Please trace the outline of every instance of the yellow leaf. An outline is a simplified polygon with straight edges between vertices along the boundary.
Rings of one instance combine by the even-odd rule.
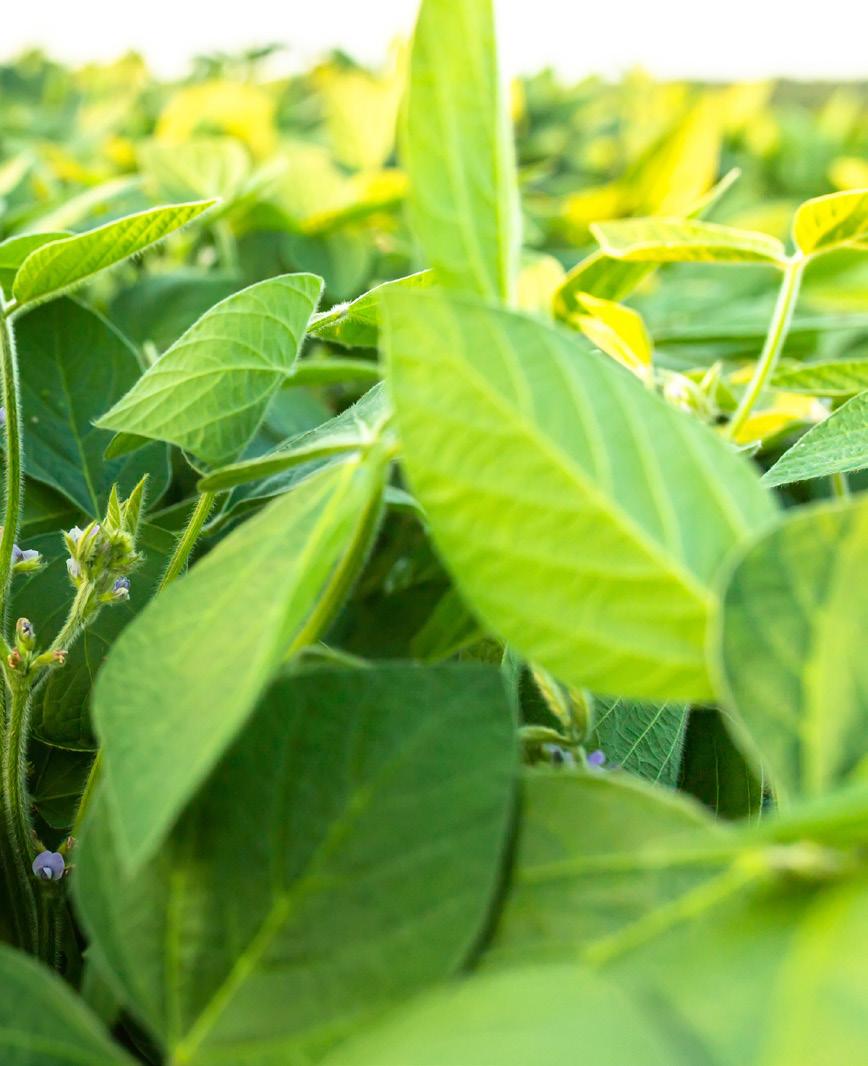
[[[586,293],[579,293],[578,301],[586,313],[574,316],[573,322],[592,343],[645,381],[649,381],[653,357],[653,345],[642,316],[636,311],[616,302],[596,297]]]
[[[195,134],[222,132],[236,137],[245,143],[256,158],[268,157],[274,150],[276,142],[275,117],[275,104],[271,96],[262,88],[249,84],[215,80],[184,88],[169,101],[157,123],[156,136],[168,144],[184,144]]]
[[[734,438],[735,443],[744,445],[759,441],[765,442],[791,427],[798,424],[819,422],[829,415],[825,406],[813,397],[787,392],[779,392],[774,395],[771,405],[750,415]]]
[[[540,254],[527,258],[519,273],[517,285],[517,304],[522,310],[551,316],[553,312],[553,300],[565,277],[565,272],[561,263],[551,255]]]

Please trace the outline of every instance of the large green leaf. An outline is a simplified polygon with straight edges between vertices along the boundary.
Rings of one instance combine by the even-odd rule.
[[[825,253],[847,245],[859,244],[868,241],[868,190],[860,189],[834,193],[809,200],[802,204],[796,212],[793,223],[793,238],[800,251],[807,254]]]
[[[385,466],[378,454],[333,465],[303,481],[294,492],[279,498],[225,539],[187,574],[152,601],[114,646],[95,688],[94,717],[104,753],[106,786],[125,865],[134,870],[153,854],[178,814],[242,726],[282,658],[316,638],[338,604],[367,544],[379,509]]]
[[[152,444],[134,454],[106,462],[103,454],[112,434],[94,427],[93,420],[113,401],[118,399],[138,380],[139,368],[135,353],[121,335],[97,314],[65,298],[35,310],[20,322],[16,331],[20,361],[21,391],[25,436],[25,470],[28,475],[60,491],[82,511],[93,519],[103,514],[111,487],[116,482],[122,497],[129,493],[145,472],[149,474],[148,499],[153,503],[163,494],[170,480],[166,445]]]
[[[858,471],[868,466],[868,389],[851,398],[826,419],[808,430],[765,474],[764,481],[773,486],[839,473]]]
[[[292,675],[280,679],[155,858],[138,874],[126,878],[106,805],[100,802],[84,831],[76,880],[77,902],[104,968],[114,974],[128,1004],[143,1017],[178,1064],[303,1062],[370,1013],[456,971],[475,943],[497,881],[510,810],[516,759],[514,725],[499,670],[477,666],[417,667],[398,665]]]
[[[611,981],[587,969],[566,965],[520,968],[481,977],[476,976],[435,991],[390,1016],[326,1058],[324,1066],[506,1066],[528,1066],[547,1063],[585,1063],[601,1066],[688,1066],[688,1061],[669,1046],[649,1011]]]
[[[215,201],[200,201],[154,208],[111,222],[92,230],[46,243],[30,252],[16,273],[13,285],[13,294],[20,307],[60,295],[83,283],[96,274],[148,248],[201,215]]]
[[[242,143],[230,137],[198,136],[180,144],[168,144],[156,139],[147,140],[139,146],[137,154],[141,171],[160,197],[172,200],[193,197],[218,197],[225,202],[234,200],[241,192],[249,178],[251,169],[250,155]]]
[[[504,90],[498,73],[492,0],[465,0],[460,5],[447,0],[423,0],[413,40],[410,76],[404,108],[401,155],[410,179],[409,203],[411,223],[430,264],[445,285],[496,300],[509,299],[515,282],[520,234],[517,187],[512,137],[507,118]]]
[[[81,1066],[98,1063],[102,1066],[130,1066],[134,1062],[122,1049],[112,1042],[96,1020],[65,982],[33,958],[0,945],[0,1053],[4,1066]]]
[[[393,293],[383,302],[389,381],[409,479],[430,518],[433,535],[464,597],[489,628],[561,680],[597,691],[650,699],[702,699],[712,694],[705,661],[705,628],[716,597],[711,588],[721,564],[734,545],[774,514],[774,504],[749,464],[702,425],[655,397],[632,375],[573,336],[524,317],[435,292]]]
[[[617,773],[538,770],[525,775],[522,802],[522,817],[511,884],[487,959],[500,965],[552,958],[577,958],[592,948],[597,949],[660,909],[671,908],[718,877],[726,867],[726,849],[731,846],[730,835],[712,821],[699,806],[670,791],[651,786]]]
[[[801,924],[771,994],[771,1020],[769,1036],[762,1062],[763,1066],[820,1066],[868,1061],[868,1020],[864,1007],[864,990],[868,981],[868,959],[864,947],[868,940],[868,881],[863,875],[822,896]]]
[[[852,501],[819,505],[789,513],[783,521],[748,548],[738,562],[725,591],[718,644],[722,694],[738,714],[736,737],[746,728],[755,741],[779,797],[790,798],[799,793],[817,797],[855,769],[865,755],[868,723],[868,660],[862,651],[868,618],[868,590],[861,579],[868,561],[868,498],[856,498]]]
[[[707,222],[679,219],[648,218],[632,220],[623,220],[593,224],[591,228],[606,256],[631,262],[651,262],[769,263],[781,266],[785,258],[785,249],[780,241],[763,233],[742,230]]]
[[[207,312],[177,340],[118,403],[99,419],[96,425],[123,433],[171,441],[209,464],[221,465],[236,459],[254,434],[263,417],[270,398],[292,371],[308,322],[322,291],[322,279],[308,273],[267,279],[227,298]]]

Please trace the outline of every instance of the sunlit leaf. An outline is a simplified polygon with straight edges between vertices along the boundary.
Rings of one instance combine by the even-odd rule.
[[[534,320],[435,292],[392,292],[384,301],[388,379],[410,483],[429,514],[433,535],[467,602],[494,631],[561,680],[597,691],[655,699],[701,698],[710,692],[705,663],[705,633],[717,572],[734,545],[774,514],[774,505],[748,464],[701,424],[660,400],[616,363],[587,349],[573,337]]]
[[[458,5],[445,0],[423,0],[414,36],[402,140],[402,159],[410,178],[409,206],[412,225],[429,262],[445,285],[495,299],[508,299],[514,289],[520,233],[514,155],[496,54],[492,0],[470,0]]]
[[[759,232],[743,231],[713,223],[679,219],[648,218],[597,223],[591,228],[606,256],[631,262],[690,262],[735,263],[751,262],[781,265],[785,258],[785,249],[780,241]]]
[[[271,397],[291,372],[310,317],[322,292],[322,279],[308,273],[271,278],[226,298],[202,316],[97,423],[98,427],[175,443],[206,462],[219,465],[235,459],[250,440],[261,421]]]
[[[150,247],[195,219],[211,206],[215,201],[200,201],[149,209],[77,235],[57,239],[32,250],[16,272],[13,287],[13,295],[20,306],[42,301],[69,291],[100,272]]]
[[[764,477],[766,483],[774,486],[839,473],[858,471],[868,466],[868,391],[863,391],[850,399],[823,421],[809,430],[771,467]]]
[[[793,220],[793,239],[800,250],[806,254],[817,254],[831,251],[839,247],[868,242],[868,190],[862,189],[834,193],[808,200],[799,207]]]

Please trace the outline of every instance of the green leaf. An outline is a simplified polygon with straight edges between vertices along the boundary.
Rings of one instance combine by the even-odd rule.
[[[142,174],[155,188],[159,197],[169,200],[215,197],[229,203],[240,194],[249,178],[251,170],[250,156],[241,142],[231,137],[199,136],[180,144],[169,144],[153,138],[139,145],[137,153]]]
[[[241,728],[277,666],[288,653],[316,640],[338,603],[367,546],[379,510],[385,469],[381,457],[370,455],[364,460],[350,459],[316,473],[231,534],[189,572],[152,601],[115,644],[95,689],[94,716],[104,753],[106,785],[125,864],[132,872],[150,858],[181,810]]]
[[[0,243],[0,286],[5,297],[10,298],[15,275],[19,267],[31,252],[45,244],[69,236],[65,231],[29,234],[8,238]]]
[[[118,1046],[112,1042],[97,1021],[64,981],[34,958],[0,945],[0,985],[4,993],[0,997],[0,1055],[5,1066],[84,1066],[87,1062],[106,1066],[131,1066],[133,1060]]]
[[[410,179],[409,205],[411,225],[434,271],[445,285],[496,300],[509,300],[517,275],[520,222],[513,144],[497,62],[492,0],[467,0],[458,6],[448,0],[423,0],[413,39],[409,85],[404,105],[401,157]]]
[[[732,739],[724,723],[722,712],[715,709],[697,708],[690,711],[683,747],[683,760],[678,786],[680,790],[699,799],[719,817],[733,819],[757,815],[761,810],[763,798],[762,784]]]
[[[666,262],[763,263],[782,265],[786,258],[783,244],[775,238],[759,232],[745,231],[712,223],[683,219],[645,218],[592,224],[591,229],[606,256],[630,262],[662,263]]]
[[[174,548],[174,536],[144,521],[139,528],[138,545],[145,558],[143,564],[132,576],[130,598],[127,602],[104,608],[98,617],[72,645],[64,669],[50,672],[33,697],[31,727],[35,736],[51,745],[74,750],[92,750],[96,746],[90,723],[89,706],[92,685],[114,641],[150,598]],[[27,617],[34,625],[41,644],[47,645],[62,625],[74,594],[66,568],[67,553],[57,526],[53,533],[36,537],[25,543],[43,554],[46,564],[42,571],[16,578],[11,605],[13,617]]]
[[[732,840],[729,833],[712,821],[700,807],[671,791],[658,788],[617,773],[537,770],[525,774],[522,798],[522,815],[512,880],[486,960],[502,966],[554,958],[576,958],[637,924],[660,908],[668,908],[720,875]]]
[[[431,993],[392,1015],[324,1060],[323,1066],[527,1066],[539,1063],[583,1063],[608,1066],[687,1066],[687,1060],[674,1055],[650,1014],[616,984],[594,972],[576,966],[554,965],[516,969],[485,976],[474,976]]]
[[[307,332],[319,339],[347,347],[377,347],[379,335],[379,306],[383,293],[396,288],[428,288],[435,282],[432,271],[421,271],[403,278],[381,284],[351,302],[339,304],[327,311],[313,314]]]
[[[159,499],[169,484],[168,452],[163,444],[152,444],[128,458],[106,462],[103,455],[112,435],[93,426],[93,420],[111,402],[120,398],[139,376],[138,360],[125,339],[104,319],[71,300],[62,299],[35,310],[17,325],[16,336],[20,359],[21,395],[26,438],[25,469],[27,475],[61,492],[80,510],[92,518],[102,516],[112,484],[117,483],[122,496],[129,493],[145,472],[149,474],[148,497],[151,504]]]
[[[636,378],[604,356],[589,351],[574,336],[522,316],[439,293],[392,293],[384,302],[389,383],[411,487],[428,513],[434,538],[466,601],[495,633],[564,682],[596,691],[656,700],[705,698],[712,692],[705,662],[705,630],[717,597],[712,587],[721,564],[735,544],[774,515],[774,504],[748,462],[700,424],[650,393]]]
[[[610,700],[600,700],[592,738],[588,746],[604,750],[608,766],[618,766],[637,776],[666,785],[674,786],[678,780],[688,709],[682,704],[650,704],[618,699]]]
[[[772,383],[774,387],[791,392],[800,392],[817,396],[840,397],[848,397],[868,388],[868,358],[855,358],[812,362],[808,363],[792,363],[780,366],[775,374]]]
[[[763,479],[770,487],[833,474],[860,470],[868,466],[868,389],[851,398],[823,421],[809,429],[766,473]]]
[[[858,578],[868,562],[868,499],[814,506],[793,512],[742,553],[725,590],[717,648],[721,694],[739,716],[733,727],[736,738],[745,742],[744,729],[754,739],[759,755],[748,742],[745,749],[758,761],[761,755],[778,796],[785,800],[800,794],[816,797],[852,772],[863,758],[868,717],[868,662],[862,650],[868,619],[868,590]]]
[[[868,962],[864,948],[868,938],[868,881],[862,876],[843,884],[822,896],[800,925],[770,996],[771,1021],[764,1066],[825,1066],[832,1063],[855,1063],[868,1060],[868,1020],[865,1015],[863,991],[868,981]]]
[[[111,969],[127,1000],[165,1044],[173,1063],[306,1062],[371,1013],[451,974],[462,964],[480,933],[497,880],[508,827],[516,760],[514,724],[498,669],[453,665],[431,669],[402,665],[296,674],[276,681],[246,729],[188,809],[158,855],[133,877],[123,876],[123,850],[112,837],[109,811],[100,799],[84,830],[75,885],[78,906],[101,959]]]
[[[144,276],[134,284],[121,288],[110,304],[109,317],[127,337],[140,347],[151,344],[159,354],[171,346],[193,323],[218,302],[238,291],[242,286],[238,278],[225,274],[208,273],[192,268],[183,268],[175,271]]]
[[[249,482],[268,479],[270,483],[266,495],[277,495],[275,489],[284,481],[288,489],[296,480],[297,468],[317,460],[324,460],[364,451],[377,439],[389,414],[389,409],[382,383],[371,389],[356,403],[335,417],[312,429],[299,433],[266,454],[222,468],[207,475],[200,480],[197,487],[200,492],[218,491]],[[276,477],[288,471],[293,471],[288,479]]]
[[[68,833],[72,828],[78,806],[93,760],[93,753],[67,751],[31,740],[28,753],[32,768],[29,781],[30,796],[36,813],[51,827]]]
[[[868,190],[860,189],[833,193],[806,201],[797,209],[793,223],[793,240],[801,252],[813,255],[829,252],[848,245],[856,245],[868,241]]]
[[[227,298],[207,312],[176,341],[119,402],[97,421],[97,425],[118,432],[169,441],[187,450],[210,465],[222,465],[237,458],[259,426],[271,397],[292,371],[306,327],[322,291],[322,279],[307,273],[267,279]]]
[[[79,285],[101,271],[145,250],[195,219],[214,204],[213,200],[154,208],[134,214],[80,234],[58,239],[43,245],[30,253],[17,271],[13,286],[13,294],[20,307],[61,295]]]

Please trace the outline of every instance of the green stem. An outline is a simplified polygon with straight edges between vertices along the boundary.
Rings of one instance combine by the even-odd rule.
[[[92,800],[101,774],[103,761],[102,750],[98,750],[91,765],[85,785],[81,795],[72,828],[72,836],[75,837],[79,834],[84,818]]]
[[[832,495],[838,498],[845,499],[850,496],[850,489],[847,474],[842,472],[836,472],[831,475]]]
[[[12,689],[2,747],[2,794],[5,865],[13,876],[7,890],[21,946],[37,955],[43,946],[40,941],[42,903],[37,899],[36,884],[30,865],[33,850],[32,827],[26,781],[27,742],[29,720],[30,694],[25,684],[18,683]]]
[[[14,336],[8,314],[4,312],[0,317],[0,375],[2,379],[2,394],[5,411],[5,508],[2,533],[0,537],[0,621],[5,629],[6,604],[11,572],[13,547],[17,536],[21,508],[22,486],[22,450],[20,416],[18,372]]]
[[[183,570],[199,536],[216,498],[216,493],[206,492],[201,494],[190,516],[187,526],[176,546],[175,550],[160,584],[158,591],[163,591]]]
[[[804,257],[796,256],[788,260],[767,336],[752,378],[727,428],[727,434],[730,439],[735,439],[752,412],[774,370],[787,336],[800,289],[805,263]]]

